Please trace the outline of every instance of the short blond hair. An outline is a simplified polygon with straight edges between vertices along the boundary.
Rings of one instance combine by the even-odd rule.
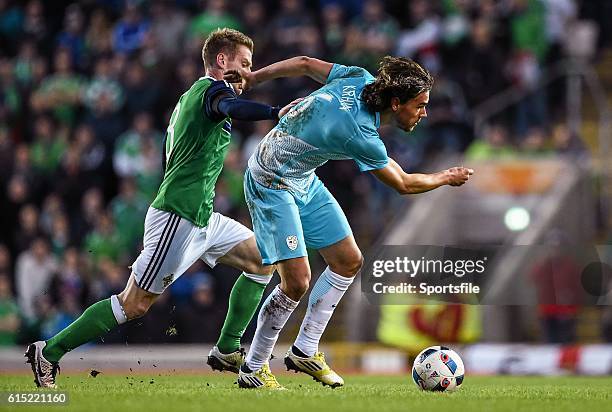
[[[202,57],[205,67],[210,68],[216,67],[216,56],[222,52],[228,55],[232,60],[235,55],[238,47],[240,45],[246,46],[252,53],[254,46],[252,39],[239,31],[229,28],[219,28],[211,33],[207,38],[202,49]]]

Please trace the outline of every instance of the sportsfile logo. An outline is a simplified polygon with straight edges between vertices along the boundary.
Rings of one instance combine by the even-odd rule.
[[[391,245],[381,245],[366,260],[361,279],[362,291],[370,303],[408,305],[418,303],[462,303],[480,305],[609,305],[612,301],[612,247],[607,245],[522,245],[467,247],[420,245],[409,246]]]
[[[477,260],[429,259],[422,257],[416,260],[406,257],[397,257],[393,260],[374,260],[372,275],[377,278],[383,277],[385,274],[392,273],[404,274],[413,278],[420,273],[425,273],[450,274],[460,278],[468,274],[482,274],[485,270],[485,264],[488,258],[486,257]]]

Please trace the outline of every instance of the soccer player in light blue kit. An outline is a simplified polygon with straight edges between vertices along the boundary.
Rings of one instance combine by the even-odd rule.
[[[276,127],[265,136],[249,160],[244,183],[246,200],[250,211],[263,264],[276,265],[282,281],[266,299],[259,313],[256,332],[244,365],[240,368],[238,382],[241,387],[281,388],[267,365],[280,331],[308,288],[311,276],[306,247],[318,250],[328,265],[313,287],[308,302],[308,308],[295,343],[287,352],[285,363],[289,369],[306,373],[325,385],[342,386],[344,380],[328,366],[318,348],[318,343],[335,308],[362,266],[363,258],[344,213],[335,199],[315,174],[315,169],[330,160],[353,159],[361,171],[373,173],[377,178],[402,194],[422,193],[444,185],[458,186],[465,183],[473,171],[462,166],[431,174],[408,174],[389,157],[377,130],[383,124],[393,125],[410,132],[426,114],[426,107],[434,80],[428,72],[412,60],[386,56],[382,61],[376,78],[363,68],[342,66],[307,57],[297,57],[276,63],[252,73],[238,71],[227,76],[233,82],[241,76],[248,86],[279,77],[306,75],[324,84],[285,115]]]

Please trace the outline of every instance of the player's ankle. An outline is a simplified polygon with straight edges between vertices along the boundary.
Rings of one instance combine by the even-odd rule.
[[[306,358],[311,357],[305,353],[301,350],[295,345],[292,345],[291,350],[293,354],[299,357]]]
[[[232,354],[232,353],[236,352],[241,348],[238,346],[234,346],[236,347],[230,346],[221,346],[218,344],[217,343],[217,348],[220,353],[224,355]]]

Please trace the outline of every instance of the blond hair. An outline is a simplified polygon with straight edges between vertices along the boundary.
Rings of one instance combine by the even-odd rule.
[[[252,39],[239,31],[228,28],[221,28],[214,31],[207,37],[202,50],[202,57],[205,67],[210,68],[216,67],[216,56],[220,53],[224,53],[228,55],[230,59],[233,59],[239,45],[246,46],[252,53],[254,45]]]

